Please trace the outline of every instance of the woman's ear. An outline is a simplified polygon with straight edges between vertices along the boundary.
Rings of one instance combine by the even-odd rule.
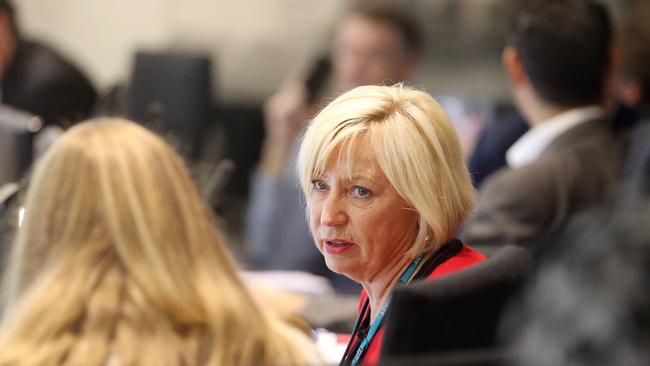
[[[513,87],[521,86],[523,84],[527,82],[527,77],[523,67],[522,61],[519,54],[515,48],[511,46],[506,46],[502,53],[502,62],[506,73]]]

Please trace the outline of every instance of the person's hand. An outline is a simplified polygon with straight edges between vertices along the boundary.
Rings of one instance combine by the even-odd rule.
[[[260,165],[260,171],[273,177],[279,177],[285,169],[295,139],[312,115],[314,110],[313,106],[307,103],[307,91],[303,83],[294,81],[287,83],[283,86],[266,101],[264,108],[265,124],[266,132]]]
[[[303,83],[293,81],[285,84],[267,100],[264,107],[265,123],[267,134],[267,139],[277,143],[290,143],[296,137],[297,133],[301,130],[309,116],[310,107],[307,103],[307,91]]]

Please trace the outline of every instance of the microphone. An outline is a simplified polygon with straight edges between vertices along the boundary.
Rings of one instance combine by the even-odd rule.
[[[236,168],[235,163],[229,159],[222,159],[217,165],[204,186],[202,192],[203,197],[210,207],[215,207],[221,202],[222,196]]]

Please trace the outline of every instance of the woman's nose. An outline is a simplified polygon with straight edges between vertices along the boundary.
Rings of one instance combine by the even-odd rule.
[[[334,195],[330,195],[326,198],[322,207],[321,216],[321,224],[325,226],[342,226],[346,224],[348,219],[345,208],[345,204],[341,198]]]

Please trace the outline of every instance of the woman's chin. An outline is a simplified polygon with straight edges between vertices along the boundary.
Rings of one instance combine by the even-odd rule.
[[[345,276],[355,280],[355,272],[361,267],[358,265],[354,265],[354,261],[349,258],[343,258],[339,256],[333,256],[325,255],[325,261],[327,266],[331,271]]]

